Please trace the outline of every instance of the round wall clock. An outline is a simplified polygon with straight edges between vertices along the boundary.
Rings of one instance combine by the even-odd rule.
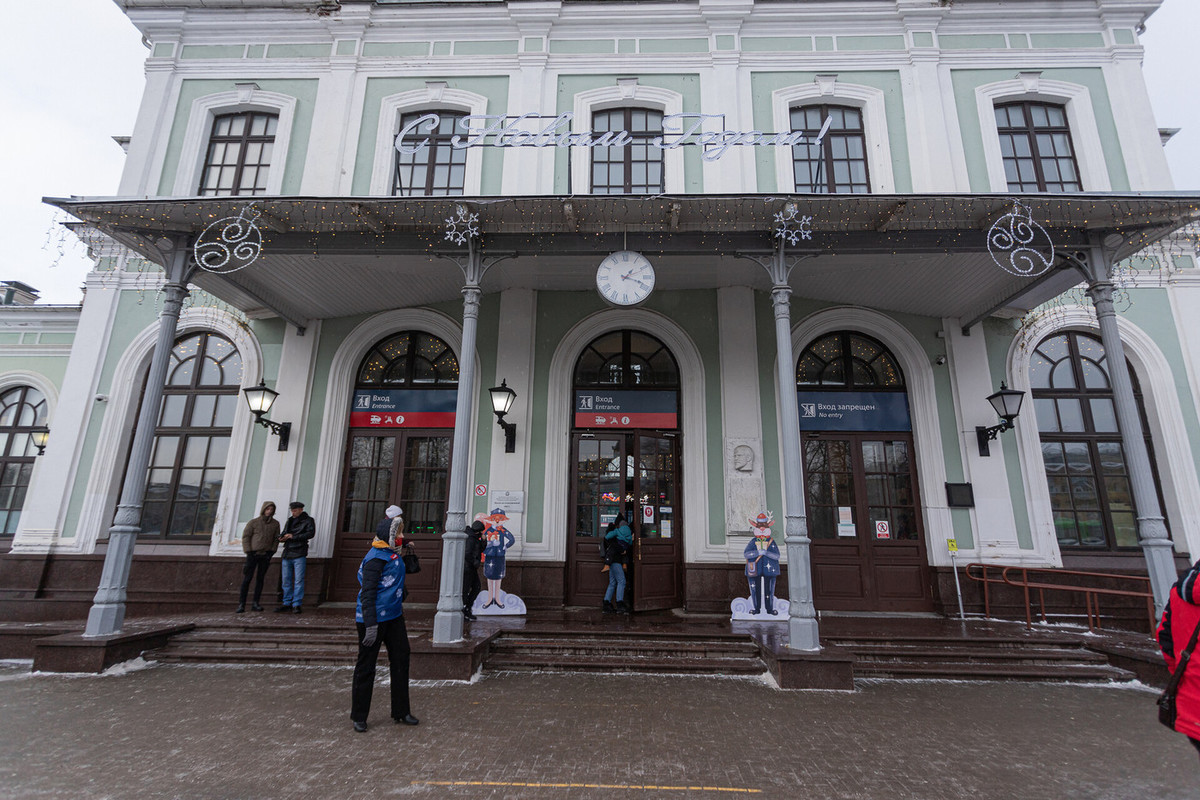
[[[596,282],[598,290],[604,299],[616,305],[629,306],[643,302],[651,293],[655,284],[655,271],[650,262],[641,254],[633,251],[618,251],[607,256],[599,265],[596,275]]]

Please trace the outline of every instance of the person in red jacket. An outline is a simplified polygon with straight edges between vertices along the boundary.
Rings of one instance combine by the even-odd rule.
[[[1196,561],[1172,588],[1157,635],[1168,668],[1173,674],[1179,658],[1200,622],[1200,561]],[[1177,711],[1175,730],[1187,736],[1195,748],[1200,752],[1200,655],[1194,649],[1178,685],[1176,705]]]

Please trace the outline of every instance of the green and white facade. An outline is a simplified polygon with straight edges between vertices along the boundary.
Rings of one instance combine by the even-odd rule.
[[[234,274],[197,273],[175,338],[211,333],[238,351],[241,388],[264,382],[280,394],[268,417],[293,424],[286,452],[238,398],[203,465],[155,463],[168,508],[205,506],[185,532],[138,535],[127,596],[132,609],[229,605],[241,568],[240,530],[264,501],[305,500],[319,531],[310,553],[309,602],[348,600],[346,570],[360,559],[367,528],[352,519],[405,496],[452,512],[449,462],[415,450],[455,443],[450,460],[466,469],[467,519],[504,501],[516,540],[504,586],[534,608],[598,602],[599,556],[588,532],[606,518],[605,489],[647,529],[641,591],[653,605],[714,612],[746,592],[742,569],[750,515],[772,509],[786,563],[782,520],[804,517],[812,543],[809,576],[788,576],[814,588],[817,610],[945,610],[955,605],[948,540],[957,543],[958,561],[1146,573],[1115,424],[1100,378],[1074,395],[1047,377],[1045,342],[1083,374],[1099,363],[1096,313],[1084,294],[1053,300],[1081,277],[1055,269],[1047,280],[1011,279],[987,255],[986,232],[1021,197],[1067,249],[1083,246],[1096,218],[1153,244],[1131,259],[1128,246],[1104,249],[1122,263],[1120,333],[1141,397],[1166,527],[1179,562],[1200,554],[1200,321],[1200,268],[1186,226],[1199,204],[1173,190],[1142,73],[1138,28],[1160,3],[1150,0],[985,3],[926,0],[611,2],[556,0],[257,2],[214,8],[200,0],[117,0],[148,42],[145,95],[129,141],[126,170],[112,198],[61,203],[104,234],[91,234],[96,261],[81,311],[0,307],[0,387],[33,385],[48,399],[49,446],[35,464],[18,528],[0,544],[0,599],[17,614],[47,618],[87,611],[99,579],[163,305],[159,290],[174,247],[254,200],[265,242],[260,259]],[[797,185],[797,147],[737,144],[715,158],[712,145],[661,149],[661,182],[654,191],[596,193],[596,153],[582,147],[482,146],[458,149],[453,189],[391,201],[397,180],[396,134],[413,113],[500,115],[532,132],[570,114],[565,131],[589,131],[609,111],[706,116],[703,131],[788,132],[801,109],[854,111],[864,186],[851,198]],[[404,333],[443,344],[461,361],[468,248],[444,235],[457,203],[478,216],[483,263],[503,255],[480,279],[469,415],[457,428],[391,429],[392,444],[350,422],[372,349]],[[798,435],[786,412],[802,354],[877,346],[889,367],[838,386],[830,373],[800,391],[875,390],[905,395],[910,428],[800,434],[805,508],[787,508],[786,439]],[[575,417],[576,392],[605,386],[588,350],[607,336],[608,355],[665,347],[670,360],[650,370],[677,402],[673,423],[600,431]],[[1078,183],[1069,193],[1011,187],[997,107],[1058,108]],[[204,196],[220,118],[261,114],[274,120],[253,196]],[[771,261],[773,216],[792,202],[811,218],[811,238],[794,246],[787,319],[788,363],[780,367],[778,281],[746,255]],[[609,253],[641,251],[658,273],[650,297],[629,308],[604,301],[594,271]],[[1014,426],[980,455],[975,428],[998,422],[986,399],[1002,384],[1032,392]],[[516,391],[514,453],[491,415],[488,389],[504,381]],[[437,597],[440,529],[427,533],[418,601]],[[974,506],[950,507],[945,484],[971,484]],[[411,372],[393,387],[423,390]],[[414,469],[437,473],[418,491]],[[907,547],[894,571],[889,548]]]

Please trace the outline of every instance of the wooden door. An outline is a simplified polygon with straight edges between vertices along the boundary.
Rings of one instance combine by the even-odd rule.
[[[813,580],[816,605],[820,610],[927,611],[933,608],[929,570],[920,512],[918,485],[910,433],[823,433],[804,435],[804,450],[808,530],[812,543]]]
[[[566,605],[597,605],[601,602],[608,583],[608,574],[603,571],[602,542],[606,527],[622,509],[626,495],[625,469],[625,438],[624,434],[608,435],[576,434],[572,443],[574,472],[567,555]]]
[[[410,602],[436,602],[439,585],[441,549],[441,533],[445,520],[450,462],[450,433],[441,431],[373,430],[352,429],[350,433],[338,527],[329,579],[328,600],[335,602],[351,602],[356,600],[359,588],[357,571],[388,505],[395,503],[404,510],[406,537],[415,541],[423,570],[406,581]]]
[[[632,573],[634,610],[652,610],[682,606],[682,596],[679,498],[678,437],[655,433],[633,434],[633,504],[627,508],[634,517],[635,546]]]

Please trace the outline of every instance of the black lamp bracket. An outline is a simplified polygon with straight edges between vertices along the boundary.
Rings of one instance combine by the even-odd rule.
[[[988,427],[978,426],[976,429],[979,452],[980,456],[990,456],[990,451],[989,442],[997,437],[1002,433],[1015,427],[1013,423],[1012,419],[1004,419],[1001,423]]]
[[[289,445],[291,424],[290,422],[279,423],[268,419],[260,413],[256,415],[256,422],[266,428],[279,437],[278,451],[286,451]]]
[[[515,452],[515,439],[517,426],[516,423],[506,422],[503,414],[497,414],[497,424],[501,427],[505,434],[505,453],[511,453]]]

